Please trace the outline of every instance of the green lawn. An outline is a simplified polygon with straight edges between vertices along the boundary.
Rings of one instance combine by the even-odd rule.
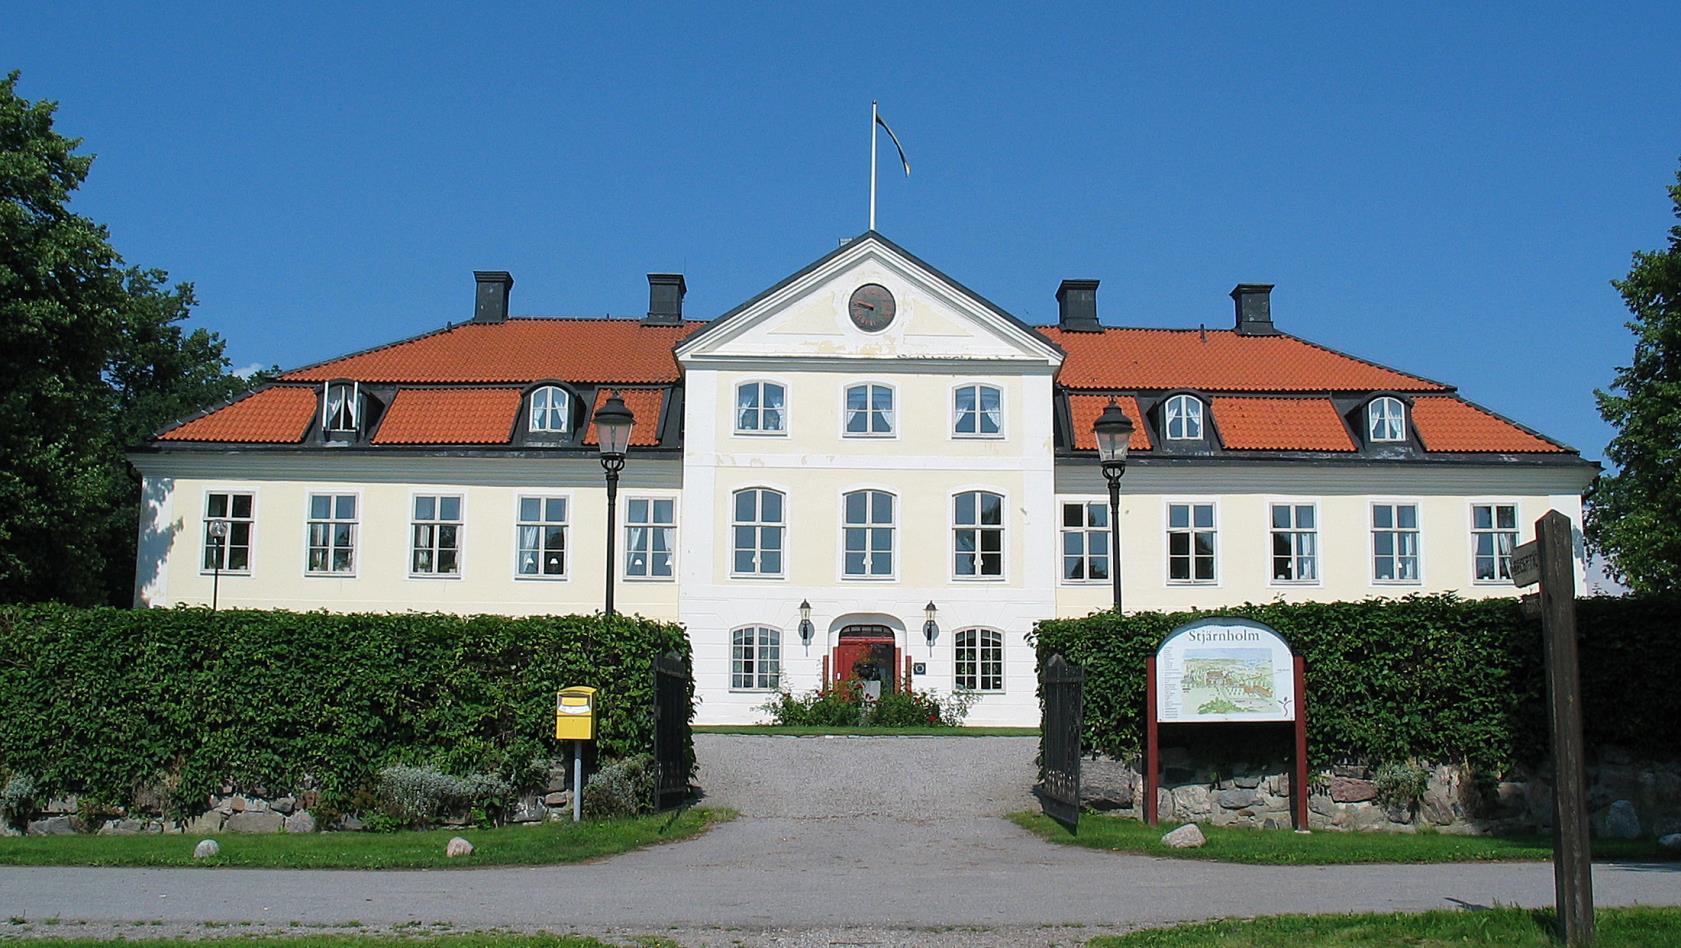
[[[1123,936],[1097,938],[1087,943],[1090,948],[1231,948],[1299,948],[1304,945],[1363,946],[1391,945],[1438,946],[1465,944],[1525,946],[1558,946],[1552,933],[1553,912],[1498,908],[1492,910],[1356,915],[1283,916],[1246,920],[1226,920],[1134,932]],[[1681,943],[1681,908],[1624,908],[1599,910],[1596,914],[1598,944],[1604,948],[1667,948]]]
[[[1010,815],[1011,820],[1051,841],[1090,848],[1157,856],[1257,864],[1298,864],[1409,863],[1546,860],[1553,858],[1550,837],[1532,836],[1500,837],[1451,835],[1435,833],[1401,834],[1397,833],[1320,831],[1304,835],[1285,830],[1200,826],[1208,841],[1202,848],[1172,849],[1161,844],[1161,836],[1178,824],[1150,827],[1134,819],[1100,814],[1082,814],[1077,836],[1035,810]],[[1598,859],[1657,861],[1676,858],[1660,849],[1653,840],[1593,840],[1593,854]]]
[[[807,726],[755,725],[697,725],[692,728],[695,733],[796,736],[970,736],[978,737],[997,736],[1038,736],[1038,728],[1024,727],[958,727],[942,726],[920,727]]]
[[[202,836],[186,835],[22,837],[0,839],[0,865],[170,866],[347,869],[450,868],[479,866],[568,863],[617,854],[649,845],[692,837],[735,815],[729,811],[695,808],[626,819],[505,826],[491,829],[460,829],[391,833],[338,832],[305,834],[213,834],[221,853],[214,859],[194,860],[191,853]],[[447,841],[458,834],[474,844],[474,854],[451,860],[443,856]]]

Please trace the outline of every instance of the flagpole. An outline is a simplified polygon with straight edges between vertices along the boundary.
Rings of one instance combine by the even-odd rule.
[[[877,130],[877,101],[872,99],[870,166],[869,226],[870,231],[876,230],[876,200]]]

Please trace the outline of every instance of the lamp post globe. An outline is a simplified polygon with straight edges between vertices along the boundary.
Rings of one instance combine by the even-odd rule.
[[[626,406],[618,392],[614,391],[594,414],[594,418],[600,461],[604,471],[607,489],[606,569],[604,613],[609,616],[614,614],[616,535],[616,500],[619,477],[625,463],[626,454],[635,420],[633,412]]]
[[[211,519],[207,525],[207,532],[214,543],[212,610],[216,611],[218,607],[219,591],[219,575],[226,559],[226,543],[230,530],[229,522],[222,519]]]
[[[1093,425],[1101,469],[1109,490],[1109,522],[1111,541],[1109,570],[1112,583],[1113,610],[1118,614],[1122,611],[1122,595],[1120,561],[1120,524],[1119,519],[1120,481],[1125,472],[1128,451],[1135,424],[1112,397]]]

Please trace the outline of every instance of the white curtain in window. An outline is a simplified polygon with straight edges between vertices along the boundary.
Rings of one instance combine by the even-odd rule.
[[[782,431],[783,425],[784,391],[781,386],[766,384],[764,388],[764,430],[771,431]]]
[[[1002,417],[1001,396],[997,390],[983,387],[981,391],[981,404],[987,420],[990,424],[988,430],[992,432],[1001,431]]]

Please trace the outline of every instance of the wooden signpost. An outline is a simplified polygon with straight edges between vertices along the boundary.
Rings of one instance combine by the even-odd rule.
[[[1574,532],[1570,518],[1553,510],[1536,522],[1536,540],[1513,549],[1512,570],[1514,584],[1521,587],[1539,583],[1552,756],[1554,763],[1554,862],[1556,911],[1563,939],[1568,945],[1591,945],[1595,937],[1579,671],[1575,616]]]

